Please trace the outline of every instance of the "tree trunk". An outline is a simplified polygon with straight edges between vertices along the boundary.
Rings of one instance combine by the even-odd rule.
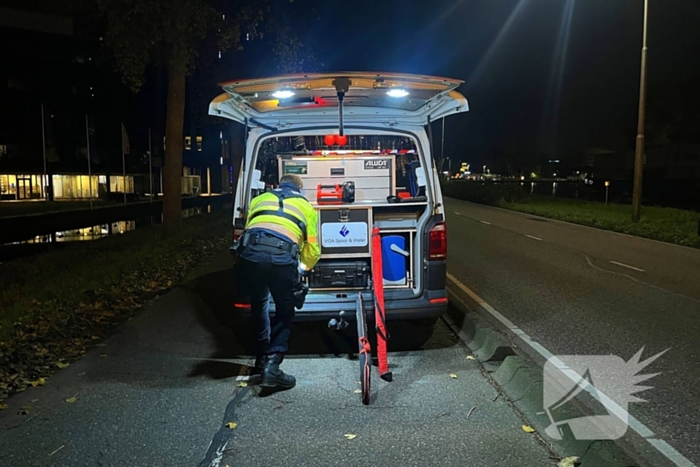
[[[168,64],[168,82],[166,127],[165,146],[166,144],[163,178],[163,222],[166,233],[171,234],[179,228],[181,219],[181,192],[183,145],[183,133],[185,101],[186,67],[185,60],[174,53]]]

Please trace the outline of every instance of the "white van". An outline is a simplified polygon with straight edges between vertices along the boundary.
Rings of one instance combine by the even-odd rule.
[[[387,319],[433,319],[446,312],[446,227],[442,194],[431,150],[430,123],[456,113],[468,111],[467,99],[455,90],[463,81],[431,76],[361,72],[345,72],[286,76],[222,83],[223,93],[211,102],[209,113],[246,125],[246,154],[238,176],[233,219],[234,239],[242,233],[250,200],[261,192],[275,187],[283,173],[299,174],[304,183],[303,193],[319,213],[318,239],[323,255],[309,277],[310,290],[303,308],[296,313],[297,319],[328,320],[338,317],[341,311],[354,310],[357,294],[380,279],[371,277],[371,232],[377,226],[381,235],[383,267],[381,271]],[[248,307],[243,294],[239,292],[235,307],[242,310]]]

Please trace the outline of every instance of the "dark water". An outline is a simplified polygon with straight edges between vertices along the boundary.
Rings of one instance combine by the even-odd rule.
[[[116,235],[123,235],[138,229],[147,228],[162,223],[162,214],[148,216],[144,216],[132,219],[115,221],[96,225],[90,225],[79,228],[55,232],[48,235],[39,235],[20,241],[8,243],[0,246],[0,262],[33,255],[55,248],[67,243],[85,241],[93,241]],[[231,209],[231,203],[208,204],[204,207],[194,207],[182,209],[182,217],[187,218],[205,213],[220,212],[227,209]]]

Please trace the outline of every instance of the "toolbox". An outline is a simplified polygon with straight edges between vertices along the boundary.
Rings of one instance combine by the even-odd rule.
[[[370,269],[369,263],[364,261],[351,261],[347,262],[337,261],[320,261],[309,274],[310,288],[327,288],[340,287],[345,288],[349,287],[356,288],[362,288],[367,287]]]
[[[317,191],[316,200],[319,205],[325,205],[330,204],[337,205],[347,203],[353,203],[355,200],[355,184],[351,181],[340,184],[328,185],[319,184],[317,187]]]

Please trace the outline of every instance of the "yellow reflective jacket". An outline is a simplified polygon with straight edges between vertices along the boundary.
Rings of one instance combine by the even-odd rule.
[[[245,228],[262,228],[280,233],[295,241],[300,246],[300,260],[304,269],[309,270],[315,266],[321,255],[317,237],[317,225],[318,219],[316,209],[297,191],[293,191],[285,183],[281,188],[270,192],[263,193],[252,200],[249,207],[247,221]],[[295,218],[304,223],[306,230],[306,238],[297,222],[277,214],[280,208],[280,202],[282,207],[282,212]]]

